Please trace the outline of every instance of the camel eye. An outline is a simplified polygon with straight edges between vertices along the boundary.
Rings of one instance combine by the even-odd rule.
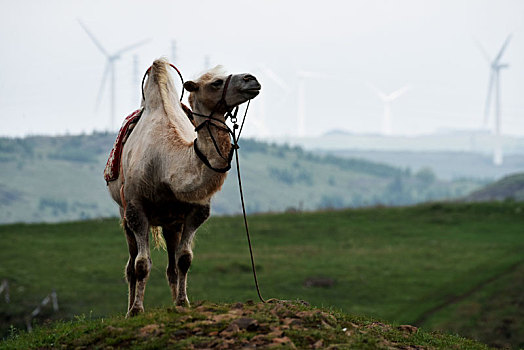
[[[212,86],[217,88],[221,86],[223,84],[223,80],[219,79],[210,84],[212,85]]]

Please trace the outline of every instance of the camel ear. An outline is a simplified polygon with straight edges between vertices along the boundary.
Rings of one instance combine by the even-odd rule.
[[[193,92],[198,90],[199,88],[198,84],[192,81],[186,81],[184,84],[184,88],[189,92]]]

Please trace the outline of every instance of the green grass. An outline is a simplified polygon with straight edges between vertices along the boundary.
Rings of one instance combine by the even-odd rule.
[[[217,304],[206,302],[191,308],[171,308],[151,311],[131,319],[120,317],[98,320],[80,318],[73,322],[61,322],[49,327],[38,328],[33,334],[14,334],[6,341],[0,344],[0,349],[83,348],[97,349],[108,348],[155,349],[186,349],[190,348],[207,349],[216,347],[220,349],[238,349],[246,346],[267,348],[276,347],[288,349],[327,348],[331,345],[338,349],[473,349],[483,350],[488,348],[484,345],[455,336],[438,334],[431,334],[412,327],[390,325],[367,318],[351,316],[339,312],[314,308],[297,303],[253,304],[255,303]]]
[[[457,296],[477,297],[473,292],[481,285],[487,299],[503,293],[524,293],[524,286],[504,278],[511,266],[522,266],[524,257],[524,203],[434,204],[396,208],[376,208],[308,213],[251,215],[249,219],[262,293],[265,297],[292,300],[299,298],[321,307],[336,307],[352,315],[364,315],[398,323],[413,323],[434,308],[444,305],[439,312],[433,313],[422,323],[422,327],[458,331],[462,334],[479,337],[465,326],[456,327],[448,321],[464,316],[450,311],[455,303],[446,304]],[[0,277],[10,280],[12,302],[6,305],[0,298],[0,313],[4,314],[3,333],[11,322],[22,328],[21,321],[53,287],[57,291],[61,310],[57,317],[71,318],[75,315],[85,314],[95,318],[110,315],[123,315],[126,310],[127,288],[122,274],[128,256],[125,239],[117,220],[106,220],[56,224],[12,225],[0,226],[2,245],[0,249]],[[216,302],[232,302],[256,298],[249,264],[249,255],[241,217],[215,217],[201,227],[196,238],[193,264],[190,271],[188,292],[190,300],[210,300]],[[145,308],[170,306],[170,295],[164,275],[166,252],[154,250],[152,254],[154,266],[147,286]],[[309,277],[327,277],[335,280],[332,287],[306,287],[303,282]],[[524,341],[523,327],[513,329],[511,344],[516,347]],[[500,320],[507,316],[502,312],[492,317]],[[483,283],[497,276],[502,276],[487,285]],[[496,335],[483,341],[494,343]]]

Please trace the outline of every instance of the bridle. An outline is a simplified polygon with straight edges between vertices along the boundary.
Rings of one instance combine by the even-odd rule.
[[[189,119],[195,127],[195,132],[197,132],[205,127],[208,131],[216,151],[220,157],[227,162],[227,166],[220,168],[213,167],[206,156],[201,151],[198,147],[196,137],[193,143],[193,147],[196,154],[205,165],[212,170],[219,173],[225,173],[231,169],[231,165],[234,152],[239,149],[238,141],[244,125],[251,99],[249,99],[246,108],[240,128],[237,123],[237,117],[239,106],[231,107],[227,105],[226,98],[230,82],[232,78],[232,73],[226,78],[223,89],[221,98],[216,104],[209,115],[200,114],[193,111],[187,106],[181,102],[183,98],[184,90],[184,81],[181,73],[174,64],[169,64],[178,74],[182,83],[182,91],[180,99],[183,109]],[[231,148],[227,156],[223,155],[217,142],[211,131],[211,126],[227,132],[230,136],[231,140]],[[224,121],[212,116],[221,109],[226,109]],[[141,87],[142,89],[142,99],[145,100],[144,93],[144,84],[146,76],[150,73],[151,68],[150,66],[143,76]],[[205,118],[206,119],[197,126],[194,116]],[[229,117],[233,125],[233,130],[225,123]],[[238,135],[235,134],[238,128]]]
[[[251,242],[250,237],[245,206],[241,180],[238,150],[239,148],[238,141],[244,125],[251,99],[249,98],[240,127],[237,123],[237,114],[240,106],[231,107],[227,105],[226,98],[227,92],[232,75],[229,75],[225,82],[221,98],[217,103],[209,115],[205,115],[193,112],[192,110],[181,102],[183,97],[184,88],[183,86],[180,101],[183,109],[189,119],[195,126],[195,131],[197,132],[206,126],[215,148],[217,152],[223,160],[227,161],[227,166],[222,168],[216,168],[212,166],[207,158],[199,149],[197,145],[197,139],[195,138],[193,145],[196,154],[207,167],[219,173],[224,173],[230,170],[232,161],[233,154],[235,155],[237,175],[244,222],[249,249],[252,269],[256,289],[259,299],[264,303],[266,303],[260,292]],[[227,157],[223,156],[213,135],[210,128],[211,126],[226,131],[230,136],[232,140],[231,145],[231,149]],[[213,117],[213,114],[219,110],[220,107],[226,110],[224,121]],[[146,72],[142,80],[142,97],[145,102],[143,85],[145,80],[146,75],[150,72],[151,66]],[[203,122],[196,126],[195,115],[206,119]],[[178,72],[183,85],[184,85],[183,77],[178,69],[172,64],[169,65]],[[229,117],[233,125],[233,130],[225,123]],[[238,136],[235,131],[238,130]]]
[[[205,127],[208,131],[216,151],[221,158],[228,163],[226,166],[221,168],[216,168],[211,165],[207,157],[199,150],[197,143],[197,139],[195,139],[193,145],[195,152],[202,162],[209,168],[217,172],[224,173],[230,170],[233,154],[239,147],[238,142],[249,107],[250,101],[249,99],[240,128],[237,123],[237,117],[239,106],[231,107],[227,105],[226,98],[229,85],[232,75],[229,75],[225,81],[221,99],[217,103],[209,115],[205,115],[191,111],[190,109],[186,110],[186,113],[190,113],[190,119],[196,123],[193,116],[199,116],[205,118],[205,120],[195,127],[195,131],[197,132]],[[231,148],[227,156],[223,155],[211,131],[211,126],[227,132],[231,138]],[[222,108],[226,110],[224,121],[214,117],[213,115]],[[233,125],[233,130],[225,123],[229,117]],[[239,129],[238,135],[236,135],[236,130]]]

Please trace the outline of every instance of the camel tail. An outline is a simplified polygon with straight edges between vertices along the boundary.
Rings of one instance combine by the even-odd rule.
[[[162,232],[162,227],[160,226],[152,226],[151,228],[151,232],[155,246],[156,250],[161,248],[166,251],[166,243],[163,237]]]
[[[151,232],[156,250],[161,248],[165,251],[167,249],[165,240],[164,240],[162,232],[162,227],[160,226],[151,226]],[[123,218],[121,222],[121,226],[125,229],[127,223],[125,218]]]

